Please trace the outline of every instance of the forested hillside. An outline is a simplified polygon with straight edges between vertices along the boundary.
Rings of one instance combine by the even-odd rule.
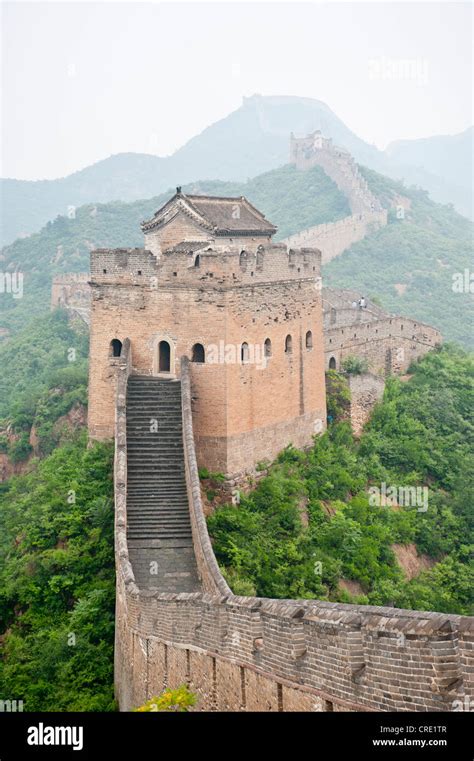
[[[40,457],[48,454],[71,433],[71,424],[65,417],[72,408],[81,408],[85,412],[87,401],[88,363],[88,335],[86,327],[79,323],[74,330],[68,322],[66,313],[57,311],[32,322],[9,341],[0,344],[0,454],[6,454],[13,463],[18,463],[35,454]],[[77,417],[84,423],[84,414]]]
[[[3,695],[24,701],[25,711],[97,711],[113,709],[114,573],[112,467],[112,445],[97,445],[88,450],[84,430],[74,440],[58,448],[30,474],[12,479],[0,485],[0,680]]]
[[[460,613],[471,611],[472,569],[470,565],[473,493],[472,482],[472,359],[460,349],[448,346],[430,354],[414,367],[410,381],[392,379],[361,440],[355,442],[346,423],[336,422],[307,454],[288,447],[256,488],[237,506],[219,507],[208,521],[217,557],[235,593],[275,597],[318,598]],[[110,444],[87,447],[84,426],[72,427],[64,417],[69,408],[85,404],[87,336],[69,325],[64,314],[58,311],[35,322],[0,347],[0,383],[2,390],[3,451],[20,463],[26,459],[28,472],[0,483],[0,682],[5,692],[24,702],[24,710],[113,710],[114,559],[112,474],[114,450]],[[426,512],[410,508],[371,505],[367,489],[382,483],[399,486],[421,485],[429,490]],[[343,414],[343,377],[332,378],[329,408],[334,418]],[[31,428],[36,431],[36,457],[29,443]],[[407,568],[407,557],[416,568]]]
[[[219,507],[207,521],[215,552],[222,569],[235,593],[280,598],[311,598],[468,614],[472,613],[474,570],[471,540],[474,520],[473,443],[473,359],[459,349],[447,347],[427,355],[412,368],[413,377],[407,382],[392,378],[360,441],[354,440],[347,423],[336,423],[305,453],[288,446],[253,492],[243,497],[239,506]],[[427,488],[427,502],[416,506],[373,504],[369,488],[386,486]]]

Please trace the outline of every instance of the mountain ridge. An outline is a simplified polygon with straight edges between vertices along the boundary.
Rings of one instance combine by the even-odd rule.
[[[31,234],[60,214],[68,214],[68,207],[77,207],[86,203],[106,203],[110,201],[133,201],[156,195],[173,186],[205,180],[243,181],[286,164],[288,160],[290,132],[303,135],[318,129],[350,152],[358,162],[397,179],[410,175],[414,181],[441,196],[451,192],[458,197],[466,214],[465,189],[453,188],[451,184],[419,167],[399,166],[383,152],[358,137],[323,101],[295,96],[268,96],[254,95],[244,99],[240,107],[195,135],[170,156],[161,157],[150,154],[129,152],[114,154],[62,178],[50,180],[19,180],[8,178],[0,180],[2,215],[1,243],[8,243],[19,237]]]

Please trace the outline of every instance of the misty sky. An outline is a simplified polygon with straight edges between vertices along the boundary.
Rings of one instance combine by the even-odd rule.
[[[323,100],[359,136],[383,149],[391,140],[461,132],[472,123],[471,3],[442,2],[290,3],[180,3],[106,2],[14,2],[2,4],[2,176],[29,179],[52,178],[65,175],[115,153],[129,151],[167,155],[204,128],[240,106],[243,95],[297,95]]]

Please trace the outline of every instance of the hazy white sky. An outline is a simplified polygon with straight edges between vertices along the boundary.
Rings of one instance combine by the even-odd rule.
[[[2,3],[2,176],[29,179],[60,177],[117,152],[131,151],[167,155],[204,128],[240,106],[243,95],[296,95],[321,99],[359,136],[383,149],[390,140],[460,132],[472,123],[471,3],[450,2],[326,2],[306,3],[194,2],[16,2]]]

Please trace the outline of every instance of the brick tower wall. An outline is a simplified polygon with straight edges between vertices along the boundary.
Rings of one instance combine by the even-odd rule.
[[[171,344],[171,375],[180,376],[180,356],[192,357],[193,344],[201,343],[206,349],[206,363],[192,363],[193,411],[198,462],[212,470],[232,474],[244,472],[263,459],[271,460],[290,442],[299,447],[310,444],[312,435],[325,427],[326,418],[319,251],[305,250],[288,253],[283,245],[272,245],[258,255],[250,252],[242,262],[239,250],[224,254],[214,251],[202,253],[199,267],[194,267],[194,257],[186,253],[164,254],[159,261],[151,252],[143,250],[102,250],[93,252],[91,259],[92,298],[89,411],[89,430],[92,438],[111,438],[114,433],[114,407],[116,360],[110,357],[110,340],[130,338],[133,346],[133,371],[143,374],[157,374],[158,343],[165,339]],[[272,341],[272,355],[265,363],[262,344],[268,338]],[[240,353],[243,341],[249,345],[249,362],[241,364]],[[285,352],[286,335],[292,337],[292,352]],[[306,348],[306,334],[310,330],[313,345]]]

